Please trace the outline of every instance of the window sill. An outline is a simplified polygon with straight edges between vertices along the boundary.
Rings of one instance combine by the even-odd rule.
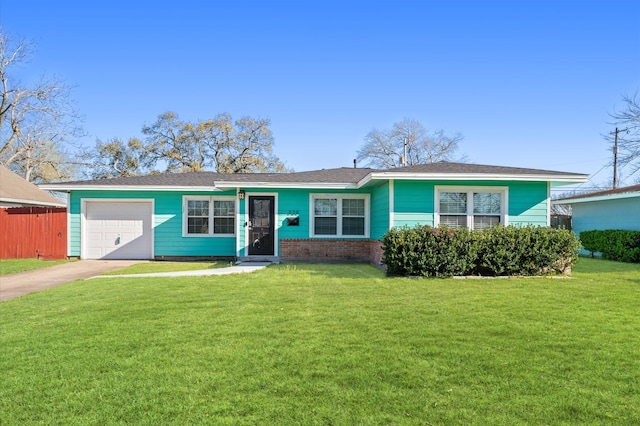
[[[315,239],[368,239],[371,237],[368,235],[310,235],[309,239],[310,238]]]
[[[226,238],[235,237],[235,234],[183,234],[182,237],[189,238]]]

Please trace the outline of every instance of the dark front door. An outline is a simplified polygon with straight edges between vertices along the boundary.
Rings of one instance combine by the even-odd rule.
[[[249,196],[249,215],[250,219],[249,226],[249,255],[274,255],[274,206],[275,196]]]

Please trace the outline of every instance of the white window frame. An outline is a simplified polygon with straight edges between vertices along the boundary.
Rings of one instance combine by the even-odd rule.
[[[474,229],[473,198],[474,193],[501,193],[500,218],[500,224],[508,226],[508,187],[504,186],[435,186],[434,203],[434,227],[440,226],[440,193],[445,192],[450,192],[467,193],[466,228],[472,230]]]
[[[370,234],[370,194],[317,194],[310,194],[309,209],[309,234],[311,238],[329,238],[356,239],[369,238]],[[343,217],[342,212],[342,199],[360,199],[364,200],[364,235],[342,235],[342,221]],[[332,235],[326,234],[315,234],[315,208],[314,204],[316,199],[338,199],[337,214],[337,223],[336,234]]]
[[[183,196],[182,221],[182,236],[190,238],[207,237],[205,238],[214,237],[234,237],[237,228],[238,214],[237,216],[238,208],[236,197],[197,196]],[[188,233],[188,202],[193,200],[203,200],[209,202],[209,213],[208,217],[209,221],[209,229],[207,234],[192,234]],[[214,201],[234,201],[234,212],[233,216],[228,216],[236,222],[233,227],[235,233],[214,233]]]

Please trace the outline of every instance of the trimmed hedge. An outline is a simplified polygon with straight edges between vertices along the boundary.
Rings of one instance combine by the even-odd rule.
[[[418,226],[414,228],[393,228],[383,236],[383,260],[389,275],[443,277],[466,275],[504,276],[515,275],[524,276],[568,273],[576,260],[580,242],[573,232],[562,229],[535,227],[498,226],[480,231],[471,231],[465,228],[452,229],[445,227],[434,228],[427,226]]]
[[[590,251],[593,258],[595,252],[601,252],[604,259],[626,262],[636,263],[640,263],[640,231],[620,230],[591,230],[580,232],[580,239],[585,250]]]

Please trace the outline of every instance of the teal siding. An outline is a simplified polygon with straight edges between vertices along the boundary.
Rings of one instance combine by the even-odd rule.
[[[615,199],[572,204],[572,229],[578,237],[582,231],[595,230],[618,229],[627,230],[640,231],[640,196],[635,198]],[[581,249],[581,254],[590,254],[592,253],[583,249]]]
[[[393,215],[394,219],[393,226],[398,227],[424,225],[434,226],[434,188],[435,182],[396,180],[394,183],[394,198]]]
[[[278,194],[278,215],[276,224],[279,228],[278,237],[282,239],[299,238],[309,238],[309,221],[310,223],[309,198],[310,192],[307,190],[285,189],[287,190],[280,190]],[[289,226],[287,223],[287,217],[299,217],[299,226]]]
[[[244,243],[246,234],[246,230],[245,221],[248,220],[245,216],[247,204],[246,203],[248,198],[245,194],[245,200],[239,200],[238,212],[237,217],[239,222],[240,223],[236,225],[236,229],[238,229],[238,237],[235,242],[235,250],[236,256],[244,256]]]
[[[509,217],[508,223],[512,225],[518,225],[523,226],[527,225],[540,226],[548,226],[547,215],[548,213],[547,182],[511,182],[508,184],[509,190],[509,207],[508,211]]]
[[[228,197],[236,195],[236,191],[215,192],[133,191],[72,191],[69,204],[69,255],[81,256],[81,199],[154,199],[154,256],[246,256],[246,230],[245,223],[248,219],[246,213],[247,203],[250,195],[262,193],[273,195],[277,193],[275,219],[277,240],[276,253],[280,252],[279,239],[310,238],[310,195],[319,193],[334,194],[370,194],[370,239],[380,239],[389,228],[391,217],[393,226],[434,225],[434,186],[494,186],[509,187],[508,219],[510,224],[529,224],[547,226],[547,182],[542,182],[432,181],[395,180],[392,186],[387,180],[359,190],[305,189],[266,189],[240,188],[246,192],[245,200],[238,200],[237,225],[238,237],[182,237],[182,215],[183,195],[199,195]],[[299,226],[288,226],[286,218],[299,216]],[[393,188],[393,206],[391,206],[390,188]]]
[[[398,227],[407,226],[412,227],[418,225],[434,226],[435,196],[435,186],[482,187],[508,187],[508,223],[515,225],[547,226],[547,182],[517,182],[507,181],[503,182],[489,181],[420,181],[396,180],[394,184],[394,204],[393,208],[394,226]]]
[[[79,257],[81,254],[80,236],[81,230],[81,214],[80,197],[76,195],[76,192],[71,192],[69,199],[68,210],[68,227],[69,231],[68,240],[68,255],[74,257]]]
[[[619,229],[640,231],[640,196],[635,198],[615,199],[603,201],[597,201],[581,203],[576,203],[572,205],[572,228],[576,234],[586,230],[596,230]]]
[[[372,189],[371,194],[371,200],[370,207],[371,211],[370,216],[370,237],[379,241],[388,230],[390,225],[389,194],[390,183],[386,182]]]
[[[183,195],[230,196],[235,195],[235,191],[209,193],[205,192],[194,192],[184,193],[180,192],[136,191],[73,191],[71,195],[69,219],[70,238],[69,251],[70,256],[81,256],[81,199],[154,199],[154,221],[153,225],[154,239],[154,253],[155,257],[164,256],[235,256],[235,237],[182,237],[182,203]]]

